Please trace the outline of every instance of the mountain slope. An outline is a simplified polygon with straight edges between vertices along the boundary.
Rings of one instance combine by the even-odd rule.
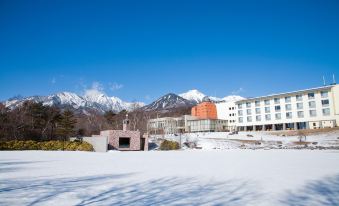
[[[154,111],[171,109],[176,108],[185,107],[189,107],[194,106],[194,103],[177,95],[173,93],[169,93],[161,97],[155,101],[150,104],[143,107],[142,109],[146,110],[147,111]]]
[[[109,97],[102,93],[98,93],[89,95],[87,94],[83,96],[78,95],[74,93],[68,92],[61,92],[52,95],[46,96],[33,96],[25,98],[13,98],[4,102],[5,106],[11,109],[15,108],[21,105],[26,101],[41,102],[44,104],[42,105],[55,106],[61,108],[70,108],[78,112],[86,113],[86,111],[92,110],[102,113],[112,110],[112,111],[119,112],[122,110],[127,110],[129,111],[138,107],[144,106],[144,103],[137,102],[135,103],[125,102],[120,99],[116,97]]]

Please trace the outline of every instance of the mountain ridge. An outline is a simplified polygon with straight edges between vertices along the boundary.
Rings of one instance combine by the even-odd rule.
[[[124,101],[117,97],[111,97],[102,92],[93,91],[81,95],[71,92],[60,92],[45,96],[40,96],[38,95],[26,97],[18,96],[10,98],[2,103],[9,109],[13,109],[21,105],[26,101],[41,102],[45,105],[50,106],[55,106],[61,108],[71,108],[78,112],[85,113],[89,111],[96,111],[102,113],[109,111],[119,112],[123,110],[131,111],[138,109],[148,111],[165,110],[183,107],[191,107],[201,102],[206,95],[196,89],[192,89],[178,95],[174,93],[169,93],[164,95],[147,105],[142,102],[130,102]],[[210,97],[211,100],[216,102],[225,101],[235,101],[245,99],[243,97],[235,95],[231,95],[223,98],[214,97]]]

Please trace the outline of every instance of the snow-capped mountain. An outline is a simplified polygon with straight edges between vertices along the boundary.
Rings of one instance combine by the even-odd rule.
[[[142,109],[146,110],[147,111],[164,110],[176,108],[185,107],[189,107],[194,106],[194,103],[177,95],[173,93],[169,93],[161,97],[155,101],[150,104],[143,107]]]
[[[182,107],[191,107],[201,102],[206,95],[195,89],[179,95],[172,93],[163,96],[150,104],[145,106],[145,104],[141,102],[126,102],[117,97],[109,97],[104,93],[97,90],[88,90],[83,96],[69,92],[62,92],[46,96],[33,96],[24,98],[19,96],[11,98],[4,102],[5,106],[11,109],[15,108],[21,105],[26,101],[42,102],[45,105],[52,106],[56,106],[60,108],[69,108],[79,112],[86,113],[89,111],[96,111],[102,113],[112,110],[112,111],[119,112],[123,110],[131,111],[139,108],[146,111],[165,110]],[[212,101],[217,102],[226,101],[224,102],[232,101],[236,101],[244,99],[244,97],[233,95],[222,98],[214,97],[209,97]]]
[[[179,94],[179,96],[192,102],[197,104],[198,102],[199,104],[206,95],[199,91],[195,89],[193,89],[181,94]]]
[[[124,109],[130,111],[137,108],[144,106],[144,103],[138,102],[133,103],[129,102],[125,102],[120,99],[116,97],[109,97],[102,93],[96,93],[86,94],[83,96],[78,95],[74,93],[68,92],[61,92],[52,95],[46,96],[33,96],[25,98],[12,98],[8,100],[4,103],[6,107],[12,109],[23,104],[26,101],[42,102],[44,106],[45,105],[52,106],[56,106],[60,108],[71,108],[77,111],[86,113],[87,110],[93,110],[102,113],[112,110],[113,111],[118,112]]]
[[[200,103],[205,96],[207,96],[203,93],[195,89],[194,89],[178,95],[181,96],[181,97],[190,101],[195,104]],[[222,98],[210,96],[208,96],[211,100],[215,102],[219,102],[223,101],[227,102],[232,101],[237,101],[245,99],[245,98],[240,96],[234,95],[230,95]]]
[[[228,96],[227,96],[223,98],[222,97],[222,101],[229,102],[234,101],[238,101],[243,100],[246,98],[236,95],[230,95]]]

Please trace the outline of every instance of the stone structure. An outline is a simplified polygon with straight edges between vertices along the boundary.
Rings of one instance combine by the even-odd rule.
[[[133,151],[148,150],[148,135],[144,135],[142,138],[139,131],[130,131],[129,129],[129,125],[128,114],[123,122],[123,130],[110,130],[102,131],[100,132],[100,136],[106,136],[108,139],[108,149],[114,149],[122,151]]]

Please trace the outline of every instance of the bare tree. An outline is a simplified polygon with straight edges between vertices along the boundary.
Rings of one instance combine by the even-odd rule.
[[[300,142],[306,141],[306,137],[307,138],[305,133],[303,131],[299,130],[298,129],[298,133],[297,133],[299,141]]]

